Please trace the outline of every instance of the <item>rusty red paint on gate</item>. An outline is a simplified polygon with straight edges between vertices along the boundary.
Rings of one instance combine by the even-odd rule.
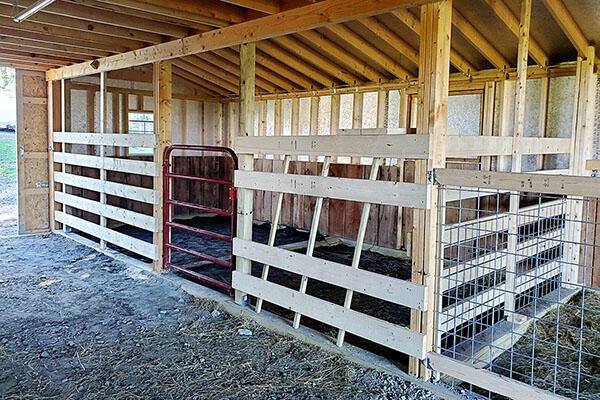
[[[235,153],[231,148],[214,146],[178,145],[167,146],[164,153],[163,174],[164,183],[163,188],[164,192],[163,215],[163,248],[164,260],[163,265],[166,270],[175,270],[189,277],[232,293],[231,285],[189,269],[171,263],[171,251],[175,251],[199,258],[232,270],[236,267],[232,249],[232,240],[236,232],[237,191],[233,184],[233,173],[231,180],[175,173],[171,171],[171,153],[176,150],[183,150],[202,154],[206,152],[226,154],[231,160],[233,171],[237,170],[238,161]],[[216,208],[203,205],[176,200],[172,198],[171,187],[172,179],[181,179],[211,183],[229,187],[229,207],[225,209]],[[197,228],[184,225],[171,221],[171,208],[176,206],[231,217],[231,235],[229,236]],[[198,251],[181,247],[171,243],[171,229],[180,229],[198,235],[230,243],[231,256],[228,260],[220,259]]]

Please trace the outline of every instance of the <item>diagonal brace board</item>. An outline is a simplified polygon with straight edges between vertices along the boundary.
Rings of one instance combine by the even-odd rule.
[[[268,246],[274,246],[275,240],[281,212],[284,192],[279,192],[277,196],[277,200],[275,209],[272,218],[270,231],[268,241]],[[283,163],[283,174],[288,174],[289,168],[291,157],[290,155],[285,155]],[[261,279],[266,280],[268,279],[269,267],[271,266],[267,263],[264,263],[263,268],[261,274]],[[262,309],[263,299],[258,297],[255,310],[258,313],[260,313]]]

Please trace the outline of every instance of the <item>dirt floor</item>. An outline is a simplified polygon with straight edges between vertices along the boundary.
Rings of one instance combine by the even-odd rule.
[[[536,386],[552,391],[556,387],[556,393],[574,399],[578,390],[582,399],[600,399],[600,290],[586,290],[584,294],[580,293],[576,295],[565,305],[561,305],[558,311],[558,320],[556,308],[551,311],[529,328],[525,334],[513,347],[511,352],[506,352],[494,362],[494,371],[506,375],[512,370],[513,378],[529,383],[533,379]],[[557,328],[559,332],[559,341],[556,341]],[[578,372],[582,374],[578,383]]]
[[[0,236],[8,236],[17,234],[17,189],[16,166],[16,154],[15,133],[10,133],[0,132]]]
[[[320,349],[271,332],[257,325],[226,314],[213,304],[192,299],[172,283],[123,264],[57,234],[3,239],[0,243],[0,398],[5,399],[155,399],[408,399],[437,398],[430,393],[400,379],[367,369]],[[242,335],[240,329],[250,329],[251,336]]]

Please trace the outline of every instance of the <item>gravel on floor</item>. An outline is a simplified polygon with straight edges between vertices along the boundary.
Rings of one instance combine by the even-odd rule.
[[[365,368],[324,350],[272,332],[254,323],[234,317],[220,310],[216,304],[192,298],[172,283],[123,264],[59,235],[49,234],[3,239],[0,245],[0,397],[6,399],[225,399],[437,399],[432,393],[398,378]]]

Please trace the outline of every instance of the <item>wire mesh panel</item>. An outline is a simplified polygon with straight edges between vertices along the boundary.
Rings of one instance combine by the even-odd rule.
[[[486,370],[564,397],[582,399],[600,399],[600,229],[598,222],[600,215],[598,198],[578,196],[442,186],[441,209],[437,326],[437,353],[480,370]],[[490,398],[500,398],[472,380],[468,383],[443,375],[444,380]]]

